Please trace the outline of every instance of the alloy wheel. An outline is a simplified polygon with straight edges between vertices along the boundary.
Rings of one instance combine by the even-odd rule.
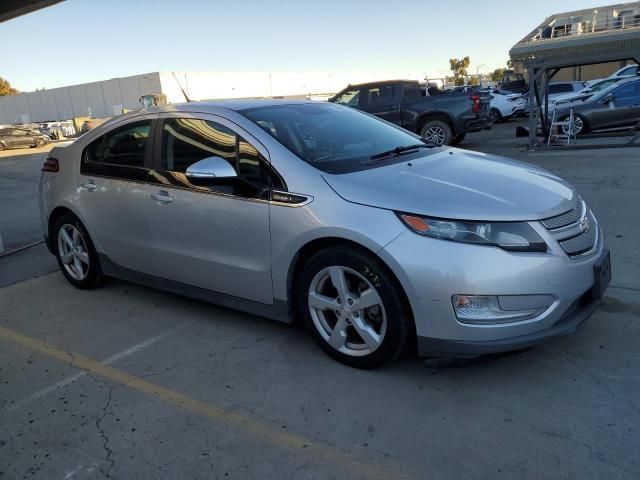
[[[584,123],[582,119],[578,116],[577,115],[574,119],[573,125],[571,131],[571,136],[576,136],[581,133],[584,127]],[[564,134],[567,135],[569,131],[569,127],[566,125],[562,125],[562,129]]]
[[[350,356],[366,356],[378,349],[384,340],[387,327],[387,317],[381,297],[369,280],[355,270],[340,266],[332,266],[323,269],[317,273],[311,282],[308,293],[308,302],[311,318],[315,327],[323,339],[337,351]]]
[[[79,229],[73,225],[69,224],[65,224],[58,230],[58,250],[61,261],[67,273],[74,279],[80,281],[84,280],[88,274],[90,261],[87,247],[84,239]]]
[[[424,138],[432,143],[439,145],[443,145],[445,141],[446,136],[446,132],[440,127],[434,125],[427,129],[425,133]]]

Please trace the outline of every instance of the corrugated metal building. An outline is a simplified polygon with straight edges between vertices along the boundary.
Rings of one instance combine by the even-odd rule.
[[[295,96],[311,94],[333,93],[352,83],[398,78],[421,80],[425,78],[425,73],[388,72],[381,74],[372,73],[342,74],[299,72],[283,73],[246,72],[154,72],[150,73],[96,82],[0,97],[0,124],[11,124],[66,120],[76,117],[104,118],[121,113],[123,108],[130,109],[140,108],[139,98],[143,95],[164,93],[171,103],[184,102],[183,88],[191,100],[281,96]]]

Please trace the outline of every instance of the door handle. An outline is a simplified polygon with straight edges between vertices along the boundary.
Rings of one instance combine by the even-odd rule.
[[[85,189],[90,192],[98,189],[98,187],[94,182],[93,180],[87,180],[89,181],[80,184],[80,187]]]
[[[173,201],[173,197],[172,197],[165,191],[161,191],[157,193],[152,193],[150,196],[152,199],[162,203],[169,203]]]

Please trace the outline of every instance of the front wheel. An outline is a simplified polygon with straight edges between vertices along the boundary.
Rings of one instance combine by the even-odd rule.
[[[453,134],[451,127],[445,122],[441,120],[430,120],[432,121],[427,121],[420,131],[420,136],[428,141],[437,145],[448,145],[452,144]]]
[[[35,144],[36,148],[41,148],[45,146],[47,142],[43,139],[42,138],[38,138],[35,140]]]
[[[396,281],[381,262],[370,254],[351,248],[329,248],[314,255],[305,265],[301,273],[297,295],[298,307],[314,339],[323,350],[335,359],[350,366],[367,369],[379,367],[399,356],[405,346],[410,330],[410,314],[405,309],[401,290]]]
[[[88,233],[78,218],[71,214],[65,214],[56,220],[53,228],[55,252],[60,269],[68,281],[77,288],[84,289],[90,289],[99,286],[104,280],[97,253],[90,238]]]

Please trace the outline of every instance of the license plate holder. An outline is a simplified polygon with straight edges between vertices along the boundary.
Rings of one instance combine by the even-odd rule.
[[[611,267],[610,254],[609,250],[606,250],[594,266],[594,285],[592,289],[592,297],[595,299],[601,299],[611,280]]]

